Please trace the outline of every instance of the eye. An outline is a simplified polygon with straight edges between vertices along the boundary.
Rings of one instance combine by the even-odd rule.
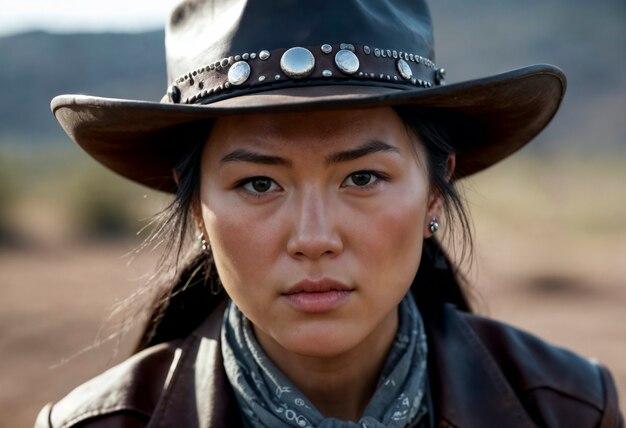
[[[342,184],[342,187],[369,188],[374,186],[381,180],[385,178],[382,175],[371,171],[358,171],[351,174],[346,178]]]
[[[275,191],[279,189],[279,187],[275,181],[267,177],[253,177],[240,181],[237,186],[252,194],[258,195]]]

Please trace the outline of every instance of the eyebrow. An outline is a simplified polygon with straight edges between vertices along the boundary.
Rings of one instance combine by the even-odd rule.
[[[330,155],[326,157],[326,163],[329,164],[344,162],[354,160],[373,153],[382,152],[391,152],[400,153],[396,147],[378,140],[372,140],[354,149],[338,152]]]
[[[243,149],[236,149],[223,157],[221,160],[222,163],[227,162],[249,162],[270,165],[275,165],[292,166],[292,163],[288,160],[277,156],[267,155]]]
[[[356,148],[331,154],[325,158],[326,164],[334,164],[354,160],[365,156],[371,154],[379,152],[394,152],[399,154],[399,150],[396,147],[381,141],[373,140],[366,143]],[[221,163],[230,162],[249,162],[270,165],[279,165],[291,167],[293,162],[278,156],[268,155],[244,149],[236,149],[226,155],[221,159]]]

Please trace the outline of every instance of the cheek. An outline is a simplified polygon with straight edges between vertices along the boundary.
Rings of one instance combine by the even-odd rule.
[[[243,208],[231,194],[214,190],[211,197],[203,197],[202,212],[204,222],[217,269],[223,284],[229,294],[233,298],[240,293],[253,294],[258,291],[258,287],[247,287],[251,290],[243,290],[247,284],[260,284],[265,272],[269,272],[269,267],[275,263],[274,259],[276,252],[271,250],[276,247],[280,232],[272,221],[266,219],[256,211]]]
[[[412,280],[419,264],[424,236],[423,227],[427,209],[428,192],[425,186],[406,186],[389,195],[389,199],[379,206],[375,212],[362,214],[353,224],[359,231],[353,230],[352,236],[354,240],[353,247],[363,262],[376,267],[375,272],[380,273],[391,280],[404,282]]]

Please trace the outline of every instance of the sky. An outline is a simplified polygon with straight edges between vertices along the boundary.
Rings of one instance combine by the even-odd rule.
[[[48,0],[0,0],[1,5],[0,22],[0,36],[36,29],[57,32],[89,31],[93,32],[106,31],[141,31],[149,29],[163,28],[170,11],[179,0],[64,0],[60,2]]]

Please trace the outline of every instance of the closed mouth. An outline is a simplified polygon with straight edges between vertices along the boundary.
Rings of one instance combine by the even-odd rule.
[[[323,278],[319,280],[313,280],[307,279],[300,281],[289,288],[283,295],[290,295],[302,293],[325,293],[333,291],[344,291],[342,292],[352,291],[352,289],[346,285],[338,281],[328,278]]]

